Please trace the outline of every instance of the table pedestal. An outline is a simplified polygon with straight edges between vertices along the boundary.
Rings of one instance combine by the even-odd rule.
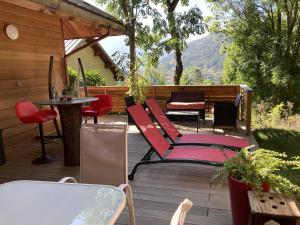
[[[80,131],[82,119],[81,114],[81,104],[74,104],[70,105],[66,105],[68,106],[61,105],[57,105],[60,114],[60,118],[62,127],[63,138],[64,152],[64,165],[67,166],[79,166],[80,164]]]

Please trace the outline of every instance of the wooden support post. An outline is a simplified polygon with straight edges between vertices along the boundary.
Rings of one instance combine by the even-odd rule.
[[[54,97],[52,87],[52,79],[53,71],[54,57],[52,56],[50,56],[49,68],[48,75],[48,87],[49,99],[54,99]],[[53,120],[53,121],[58,137],[62,137],[62,135],[60,131],[58,123],[56,118],[54,119]],[[54,106],[52,105],[49,107],[53,110],[54,110]]]
[[[88,96],[88,92],[86,84],[86,79],[85,74],[82,63],[80,58],[78,58],[78,62],[80,67],[80,69],[83,79],[84,93],[86,98]]]
[[[48,75],[48,87],[49,99],[53,99],[54,98],[52,90],[52,83],[53,67],[53,63],[54,57],[52,56],[50,56],[49,68]]]
[[[246,135],[250,136],[251,132],[251,119],[252,109],[253,93],[252,89],[248,88],[246,90]]]

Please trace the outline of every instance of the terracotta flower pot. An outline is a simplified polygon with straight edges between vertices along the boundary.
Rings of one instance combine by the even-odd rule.
[[[239,181],[231,177],[228,177],[228,183],[230,195],[230,200],[232,212],[233,224],[236,225],[244,225],[248,224],[248,219],[250,211],[250,209],[247,192],[251,190],[252,190],[251,186],[245,183]],[[265,192],[269,192],[270,188],[268,184],[264,183],[263,185],[262,183],[263,191]]]

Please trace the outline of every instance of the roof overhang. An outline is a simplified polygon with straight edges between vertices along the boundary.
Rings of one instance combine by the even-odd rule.
[[[115,18],[109,14],[81,0],[1,0],[17,5],[47,14],[57,16],[62,20],[63,24],[63,32],[65,40],[72,39],[86,38],[106,36],[115,36],[124,34],[125,27],[123,23]]]

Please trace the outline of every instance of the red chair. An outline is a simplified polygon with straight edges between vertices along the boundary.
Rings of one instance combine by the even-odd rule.
[[[81,112],[82,116],[88,117],[92,117],[94,118],[94,122],[96,125],[97,121],[97,117],[100,116],[105,115],[111,112],[113,107],[112,102],[112,96],[107,94],[100,94],[93,96],[99,99],[98,100],[93,102],[92,102],[90,106],[83,106]]]
[[[46,109],[44,110],[38,110],[37,108],[32,102],[28,101],[23,101],[25,102],[20,102],[16,103],[15,107],[16,111],[16,114],[20,121],[24,123],[30,124],[34,123],[39,125],[39,129],[41,145],[42,149],[42,154],[40,157],[33,160],[32,161],[33,164],[42,164],[49,163],[53,161],[53,159],[47,156],[45,148],[45,141],[43,131],[43,123],[47,122],[56,118],[57,114],[55,110]]]

